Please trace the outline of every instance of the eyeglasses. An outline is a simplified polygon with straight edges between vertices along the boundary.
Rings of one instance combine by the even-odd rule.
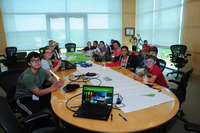
[[[149,60],[151,61],[146,61],[146,63],[154,63],[156,61],[153,60]]]
[[[42,60],[38,59],[32,59],[31,62],[36,63],[36,62],[40,62]]]
[[[52,52],[45,52],[45,54],[52,54]]]

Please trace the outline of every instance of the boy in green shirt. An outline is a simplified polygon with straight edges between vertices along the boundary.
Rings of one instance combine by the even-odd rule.
[[[49,74],[42,68],[41,67],[41,59],[40,54],[35,52],[28,53],[27,60],[29,68],[27,68],[20,76],[17,85],[15,96],[16,101],[19,106],[20,107],[30,115],[31,114],[40,111],[42,108],[47,107],[51,107],[50,102],[50,97],[51,92],[55,91],[61,87],[64,83],[64,81],[62,80],[57,81],[54,77]],[[50,87],[42,89],[42,85],[46,79],[47,80],[53,84]]]

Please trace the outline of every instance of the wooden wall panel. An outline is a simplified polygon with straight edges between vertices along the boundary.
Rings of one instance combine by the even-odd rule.
[[[0,54],[5,54],[5,49],[7,46],[5,33],[4,28],[3,19],[1,9],[0,7]]]
[[[190,53],[193,55],[187,59],[189,59],[189,60],[188,64],[181,70],[185,71],[189,70],[189,68],[193,66],[194,68],[193,76],[200,77],[200,40],[199,42],[200,36],[200,1],[198,0],[186,0],[185,3],[183,26],[182,35],[182,44],[185,44],[188,48],[188,53]]]
[[[124,45],[128,46],[131,51],[132,44],[129,43],[130,38],[129,36],[125,36],[125,28],[128,27],[135,27],[136,29],[136,0],[122,0],[122,45]]]

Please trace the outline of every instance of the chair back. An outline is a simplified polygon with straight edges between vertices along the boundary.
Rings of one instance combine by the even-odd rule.
[[[166,66],[166,61],[162,59],[158,59],[159,61],[159,66],[162,72],[163,72]]]
[[[7,57],[10,57],[17,56],[16,52],[17,54],[17,48],[15,47],[8,47],[5,49]]]
[[[8,69],[12,68],[13,64],[17,62],[17,48],[15,47],[8,47],[4,50],[6,51],[6,56],[7,54],[6,59],[6,63],[5,64],[8,68]]]
[[[19,78],[19,77],[24,70],[25,69],[11,69],[9,70],[8,70],[4,72],[0,73],[0,86],[6,93],[8,98],[14,98],[15,91],[16,89],[16,85]]]
[[[0,107],[1,105],[0,114],[0,125],[5,132],[8,133],[24,133],[24,129],[23,128],[19,122],[16,118],[9,105],[6,99],[2,96],[0,96]]]
[[[184,58],[187,48],[188,47],[184,45],[180,45],[176,44],[177,45],[173,45],[170,47],[172,54],[172,62],[176,62],[180,61],[178,60],[179,56],[181,56],[181,54]],[[180,59],[181,62],[182,59]]]
[[[185,102],[186,94],[186,89],[188,85],[188,83],[190,76],[192,73],[194,68],[193,67],[183,75],[180,81],[179,86],[178,86],[176,91],[178,99],[179,99],[180,105],[181,105],[184,100]]]
[[[65,47],[67,51],[68,52],[75,52],[76,50],[76,44],[74,43],[67,43],[66,45],[65,43]]]

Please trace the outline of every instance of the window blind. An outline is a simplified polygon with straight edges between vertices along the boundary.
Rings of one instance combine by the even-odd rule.
[[[85,47],[87,42],[96,40],[99,41],[103,40],[105,43],[109,43],[111,39],[122,41],[122,0],[27,0],[0,0],[1,10],[2,10],[3,18],[7,41],[7,46],[16,46],[20,50],[27,50],[38,49],[41,47],[48,45],[48,41],[52,39],[60,43],[60,47],[64,47],[65,44],[71,42],[76,43],[77,47]]]

